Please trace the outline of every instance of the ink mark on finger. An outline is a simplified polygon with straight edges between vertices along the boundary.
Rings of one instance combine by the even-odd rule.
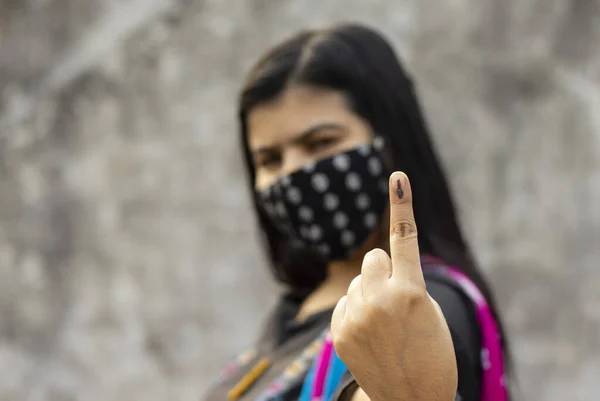
[[[399,199],[402,199],[404,195],[404,192],[401,186],[399,178],[397,181],[397,186],[396,193]]]

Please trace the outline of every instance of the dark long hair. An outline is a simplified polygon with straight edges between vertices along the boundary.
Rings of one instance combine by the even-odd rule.
[[[488,301],[501,329],[507,365],[509,357],[495,301],[489,287],[478,269],[459,225],[450,191],[423,117],[413,84],[391,46],[376,32],[361,25],[345,24],[326,30],[304,31],[275,47],[262,58],[251,72],[240,98],[239,111],[242,145],[252,191],[255,177],[255,171],[248,144],[247,118],[250,111],[258,105],[277,98],[290,84],[303,84],[340,91],[345,94],[354,112],[366,120],[374,131],[385,138],[386,148],[390,153],[393,170],[402,170],[410,177],[413,194],[415,218],[419,232],[419,245],[421,252],[436,256],[460,267],[478,286]],[[287,239],[272,224],[254,198],[254,203],[275,277],[299,294],[306,294],[315,288],[325,277],[324,262],[309,253],[298,254],[289,247]]]

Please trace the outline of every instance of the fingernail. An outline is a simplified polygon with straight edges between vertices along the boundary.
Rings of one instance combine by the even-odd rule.
[[[396,193],[399,199],[402,199],[404,195],[404,192],[401,185],[400,179],[398,179],[397,182],[397,186]]]

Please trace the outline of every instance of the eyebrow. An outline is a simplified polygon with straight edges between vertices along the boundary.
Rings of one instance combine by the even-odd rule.
[[[346,127],[340,124],[334,123],[321,123],[309,127],[301,132],[289,141],[293,143],[301,142],[312,135],[320,131],[327,130],[335,129],[337,130],[346,131]],[[251,152],[255,154],[272,152],[276,148],[282,144],[277,144],[275,145],[263,146],[256,149]]]

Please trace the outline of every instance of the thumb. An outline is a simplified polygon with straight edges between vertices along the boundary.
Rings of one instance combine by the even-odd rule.
[[[335,345],[338,332],[340,334],[342,322],[346,312],[346,303],[347,297],[343,296],[337,303],[332,315],[331,326],[331,334]]]

